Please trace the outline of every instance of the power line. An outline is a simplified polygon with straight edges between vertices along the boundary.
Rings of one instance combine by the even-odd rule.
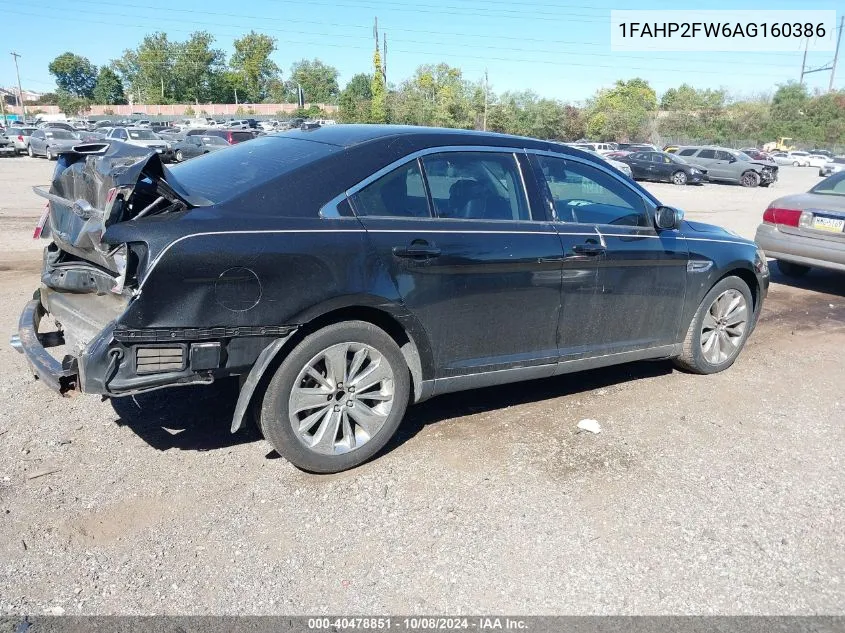
[[[473,47],[533,54],[548,54],[555,55],[568,52],[559,50],[525,48],[496,45],[482,45]],[[645,61],[651,61],[655,60],[679,62],[677,57],[627,55],[611,53],[591,53],[591,57],[607,57],[615,59],[629,59]],[[297,31],[284,29],[264,29],[271,32],[291,33],[299,35],[314,35],[324,37],[340,37],[361,40],[361,36],[320,32]],[[452,42],[446,42],[414,40],[401,40],[406,44],[419,44],[428,46],[432,44],[449,47],[461,46]],[[575,62],[553,63],[546,60],[521,60],[496,58],[501,61],[523,61],[565,66],[586,66]],[[289,43],[310,44],[317,44],[321,46],[348,48],[363,48],[346,45],[331,44],[325,42],[297,41],[288,40]],[[666,69],[658,67],[653,68],[631,67],[635,70],[653,70],[686,71],[690,69],[678,69],[674,68]],[[198,21],[192,23],[202,26],[233,26],[228,25]],[[755,65],[770,67],[782,68],[783,64],[762,62]],[[711,60],[682,60],[686,63],[712,64]],[[398,52],[404,52],[410,54],[424,54],[429,51],[423,51],[394,49]],[[695,69],[695,73],[724,74],[720,71],[712,71]],[[136,18],[137,16],[126,14],[110,13],[114,17]],[[75,21],[110,24],[106,22],[86,19],[75,19]],[[587,64],[596,67],[618,67],[617,65],[611,66],[603,66],[599,64]],[[10,11],[8,12],[23,15],[35,15],[22,12]],[[63,16],[55,18],[64,21],[73,19]],[[146,28],[142,25],[135,24],[132,28]],[[171,65],[172,61],[161,62],[161,65]],[[471,56],[460,53],[452,53],[452,55]],[[781,76],[782,73],[772,73],[771,76]]]
[[[244,19],[265,20],[332,26],[347,29],[351,27],[371,29],[371,25],[327,22],[272,17],[230,13],[194,10],[126,3],[119,6],[156,11],[167,11],[199,15],[211,15]],[[448,35],[489,39],[493,38],[524,42],[528,41],[549,44],[562,44],[578,48],[584,47],[599,47],[606,48],[606,44],[568,40],[555,40],[544,38],[516,37],[516,36],[461,33],[441,30],[437,31],[392,27],[388,30],[429,35]],[[264,28],[264,30],[275,32],[336,37],[355,38],[356,36],[343,33],[331,33]],[[113,4],[95,0],[76,0],[75,4],[86,4],[113,8]],[[626,57],[634,59],[665,59],[676,61],[678,57],[648,57],[614,54],[613,57]],[[192,22],[204,26],[220,26],[229,27],[238,25],[201,22]],[[760,52],[768,57],[775,55],[795,55],[789,52]],[[137,14],[122,14],[113,12],[109,14],[118,17],[138,18]],[[410,40],[407,42],[429,44],[434,43],[430,39],[423,42]],[[781,67],[782,64],[757,64]],[[710,63],[709,60],[685,60]],[[61,11],[63,7],[46,7]],[[500,46],[490,47],[500,49]],[[443,42],[448,45],[452,42]]]

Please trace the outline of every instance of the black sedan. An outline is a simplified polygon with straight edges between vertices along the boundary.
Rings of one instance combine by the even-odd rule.
[[[252,412],[273,448],[297,466],[308,471],[335,472],[356,466],[379,452],[400,426],[408,405],[441,394],[646,359],[669,359],[690,372],[708,374],[725,370],[735,361],[756,324],[770,282],[766,260],[754,243],[714,226],[691,222],[597,157],[556,143],[479,132],[413,127],[335,125],[262,137],[170,168],[157,155],[126,144],[82,146],[60,156],[50,191],[37,190],[50,200],[43,235],[49,236],[40,286],[24,310],[12,345],[25,354],[40,381],[62,393],[73,389],[115,398],[167,387],[204,384],[239,376],[240,391],[231,427],[236,432]],[[67,356],[55,358],[45,348],[63,343]],[[59,333],[38,329],[41,321],[62,324]]]
[[[217,136],[208,136],[190,135],[172,145],[172,148],[175,153],[176,162],[181,162],[188,159],[229,147],[231,145],[225,140]]]
[[[636,152],[617,159],[631,166],[634,179],[641,180],[651,180],[671,182],[678,185],[695,184],[700,184],[708,180],[706,170],[688,163],[682,158],[674,154],[665,152]]]

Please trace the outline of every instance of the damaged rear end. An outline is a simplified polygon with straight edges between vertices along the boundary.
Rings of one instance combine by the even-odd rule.
[[[48,202],[35,236],[52,239],[44,251],[41,285],[23,311],[12,345],[26,355],[36,377],[61,394],[76,390],[107,395],[124,395],[184,380],[197,383],[196,377],[184,376],[184,356],[180,347],[155,345],[132,360],[134,381],[121,385],[118,373],[127,349],[115,343],[115,324],[136,297],[149,254],[144,224],[167,214],[175,217],[202,203],[180,191],[158,155],[145,148],[119,143],[94,143],[78,146],[59,157],[50,188],[34,187],[35,192]],[[128,230],[110,232],[115,235],[107,237],[108,228],[120,225]]]

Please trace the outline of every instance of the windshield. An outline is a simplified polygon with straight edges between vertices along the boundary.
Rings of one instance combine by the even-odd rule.
[[[818,184],[809,190],[809,193],[824,195],[828,195],[845,196],[845,172],[839,172],[823,181]]]
[[[673,153],[667,153],[663,155],[665,155],[669,157],[671,161],[677,164],[681,164],[685,165],[689,164],[684,158],[680,157]]]
[[[160,138],[156,134],[149,130],[127,130],[129,137],[134,140],[156,140]]]
[[[214,136],[210,136],[208,137],[202,137],[202,143],[205,145],[220,145],[225,146],[230,144],[222,138]]]
[[[45,131],[45,137],[57,139],[62,140],[78,140],[76,135],[68,131],[59,129],[50,129],[49,131]]]
[[[733,152],[732,151],[732,155],[736,157],[737,159],[748,162],[752,161],[753,159],[748,155],[743,152],[737,151]]]
[[[845,164],[845,157],[838,157],[833,159],[833,162],[839,164]]]
[[[25,136],[31,136],[34,132],[36,128],[22,128],[20,133]]]

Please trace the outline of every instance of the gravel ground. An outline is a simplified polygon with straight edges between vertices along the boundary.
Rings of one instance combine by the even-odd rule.
[[[639,614],[842,614],[845,597],[845,478],[843,471],[845,285],[841,276],[815,272],[799,282],[786,281],[776,275],[760,325],[734,368],[706,378],[677,372],[667,363],[644,363],[437,398],[414,408],[388,453],[354,471],[332,476],[306,475],[277,457],[255,431],[228,434],[234,391],[230,385],[168,391],[110,403],[88,395],[63,400],[31,380],[22,357],[3,344],[0,352],[0,614],[392,613]],[[40,250],[28,237],[42,206],[28,186],[48,182],[52,167],[45,160],[0,159],[0,331],[12,333],[21,307],[38,283]],[[722,185],[681,188],[662,184],[647,185],[663,201],[686,209],[690,218],[719,223],[751,237],[767,203],[776,196],[807,189],[816,179],[814,170],[786,168],[773,188],[751,190]],[[599,436],[577,431],[576,423],[594,417],[603,427]]]

